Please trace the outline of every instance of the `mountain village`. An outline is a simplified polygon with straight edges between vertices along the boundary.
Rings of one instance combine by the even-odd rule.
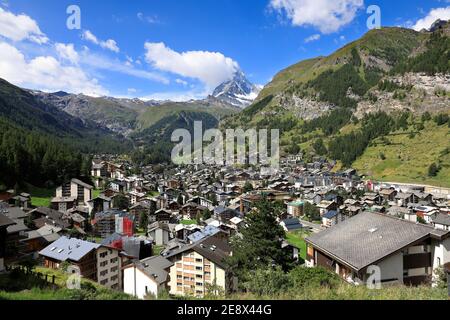
[[[110,289],[120,291],[140,299],[156,298],[161,294],[202,298],[209,294],[228,294],[237,291],[239,280],[227,266],[227,257],[234,255],[229,241],[246,227],[246,217],[263,198],[283,205],[276,219],[287,234],[281,245],[296,264],[311,268],[323,267],[340,276],[342,280],[357,285],[364,285],[370,275],[368,268],[376,265],[381,269],[380,284],[427,285],[432,286],[437,271],[450,263],[450,189],[427,186],[387,183],[367,180],[352,169],[341,172],[332,172],[333,164],[318,157],[311,163],[304,163],[301,154],[284,158],[279,172],[270,176],[264,175],[256,168],[219,167],[198,165],[168,168],[157,166],[143,167],[140,174],[130,174],[132,167],[131,163],[112,156],[98,156],[93,159],[91,171],[91,184],[73,178],[56,189],[49,207],[36,207],[32,205],[33,198],[27,193],[16,194],[13,189],[0,194],[1,273],[11,270],[30,260],[45,269],[68,270]]]

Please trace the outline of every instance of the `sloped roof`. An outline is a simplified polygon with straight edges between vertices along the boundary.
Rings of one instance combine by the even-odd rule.
[[[40,255],[60,261],[72,260],[73,261],[78,261],[90,252],[99,248],[102,245],[94,243],[81,240],[73,238],[68,238],[64,236],[60,238],[50,245],[45,248],[39,252]]]
[[[166,270],[175,264],[161,256],[153,256],[142,260],[136,263],[136,267],[143,271],[143,272],[158,284],[161,284],[167,281],[169,273]]]
[[[363,212],[326,230],[306,238],[306,241],[325,253],[339,260],[358,271],[390,255],[419,240],[429,237],[433,237],[440,238],[449,234],[450,232],[440,231],[426,225],[418,224],[404,220],[398,219],[391,216],[378,213],[368,212]]]

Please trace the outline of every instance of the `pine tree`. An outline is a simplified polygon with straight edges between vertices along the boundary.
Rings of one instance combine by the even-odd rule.
[[[249,213],[245,218],[247,227],[242,229],[241,234],[234,237],[231,242],[233,252],[233,256],[228,259],[229,267],[238,277],[245,278],[247,272],[260,268],[279,266],[286,271],[291,267],[291,258],[288,252],[281,248],[282,242],[285,236],[283,228],[278,224],[274,210],[273,205],[265,199],[256,205],[256,209]]]

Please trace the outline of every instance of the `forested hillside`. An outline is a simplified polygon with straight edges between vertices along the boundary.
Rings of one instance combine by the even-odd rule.
[[[65,178],[79,177],[88,173],[85,163],[86,158],[91,153],[103,152],[118,153],[129,151],[132,146],[130,142],[106,129],[100,128],[94,124],[80,120],[50,105],[37,101],[33,95],[0,79],[0,173],[0,185],[2,189],[13,187],[17,184],[22,185],[26,182],[39,186],[52,186],[62,182]]]

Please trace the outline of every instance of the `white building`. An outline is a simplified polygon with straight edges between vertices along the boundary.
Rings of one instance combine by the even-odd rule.
[[[150,295],[157,297],[164,290],[168,290],[168,287],[170,267],[173,266],[173,263],[161,256],[154,256],[129,265],[124,268],[124,277],[123,281],[124,285],[124,292],[140,299],[144,299]]]

